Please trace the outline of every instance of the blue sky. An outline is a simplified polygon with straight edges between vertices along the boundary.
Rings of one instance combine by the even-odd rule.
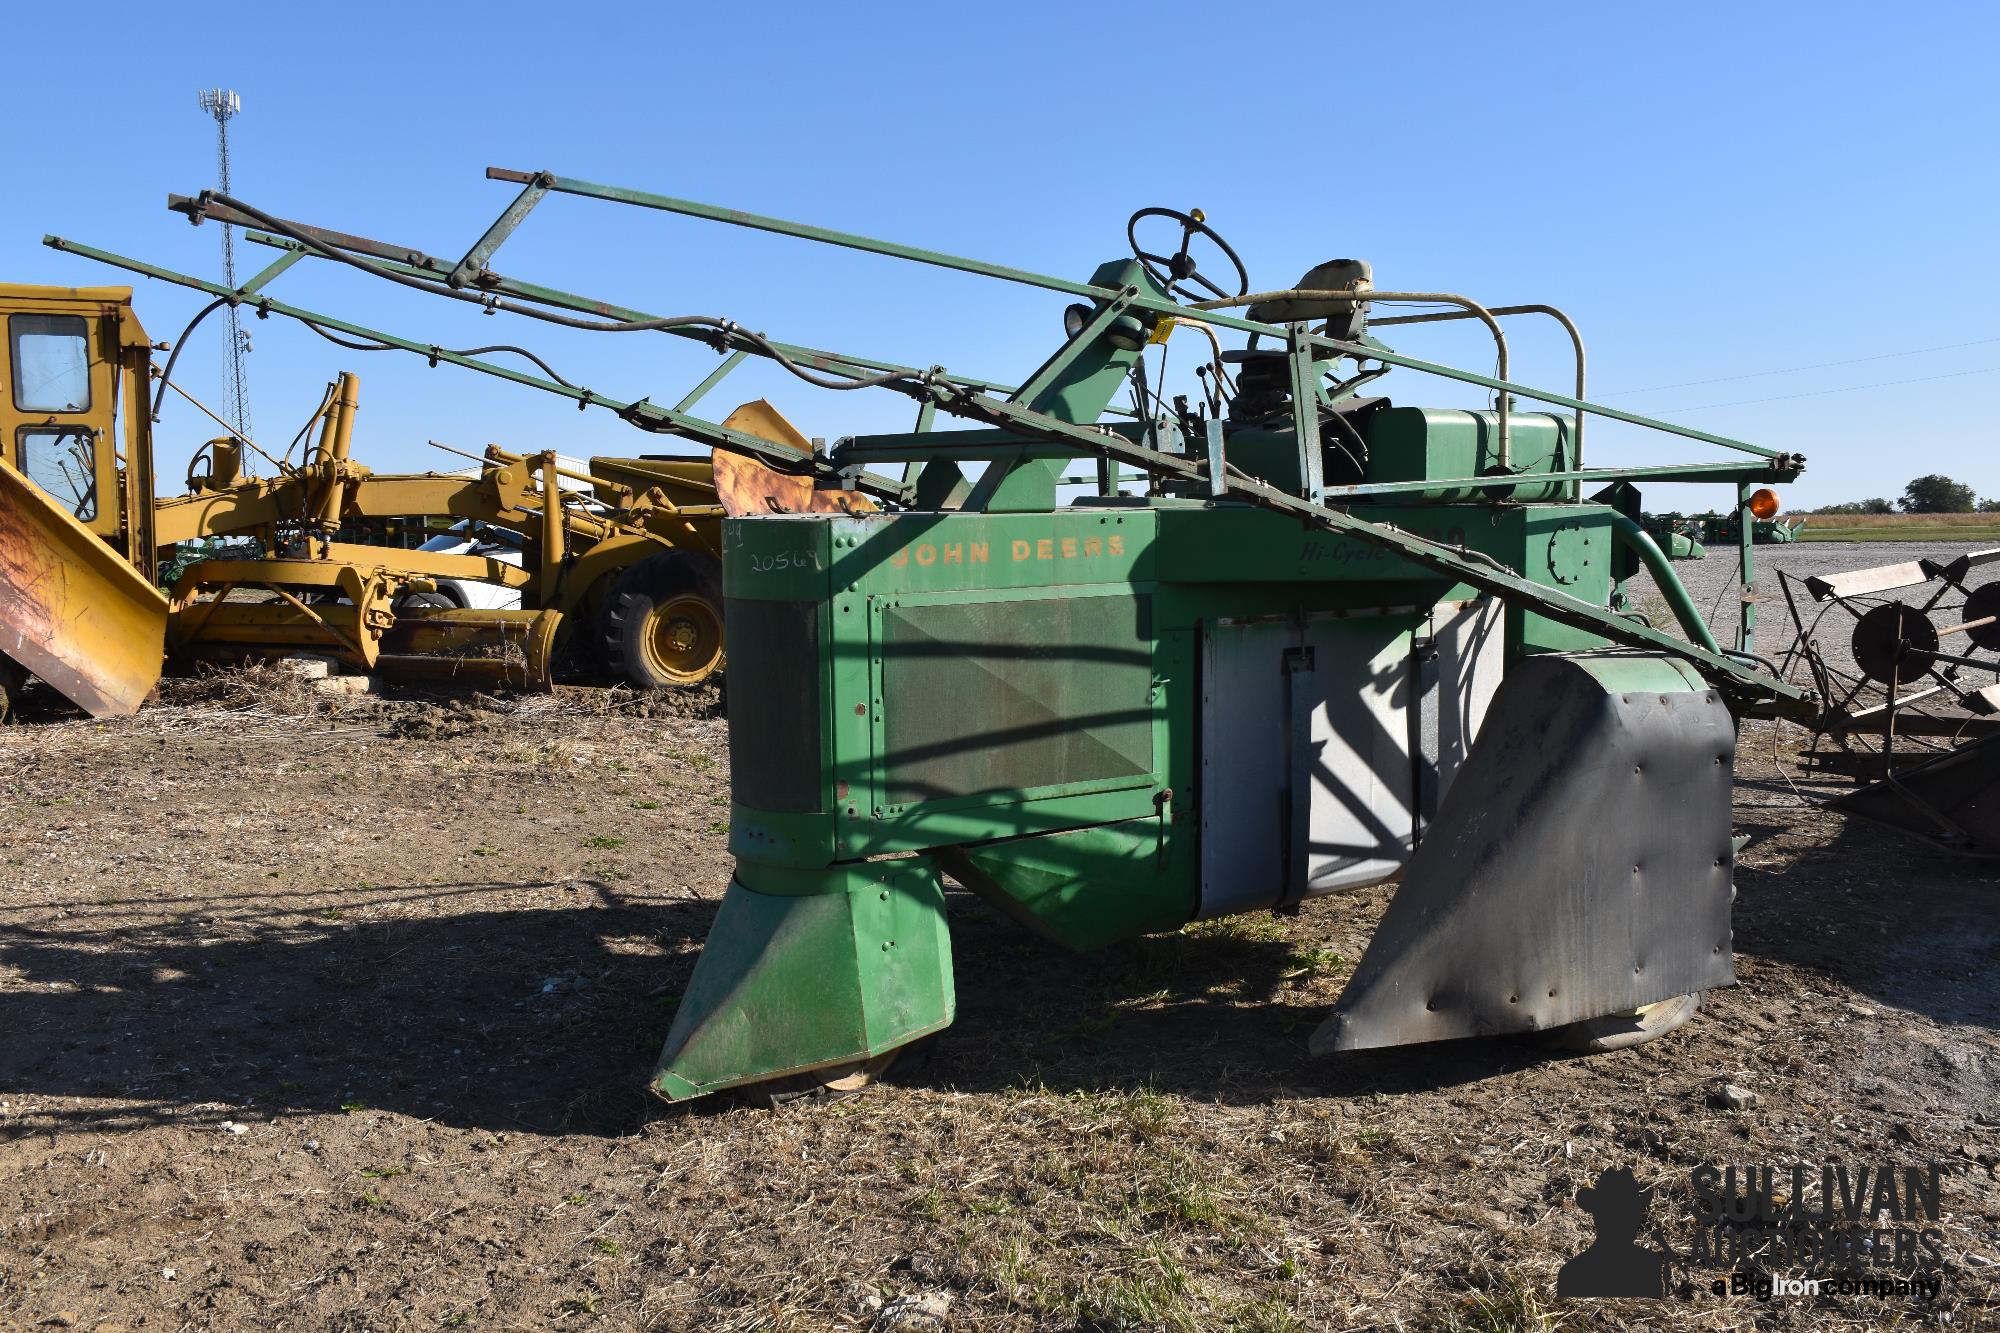
[[[213,183],[212,129],[194,103],[198,88],[224,83],[243,94],[233,133],[236,193],[269,211],[455,256],[512,197],[484,167],[540,168],[793,218],[1080,278],[1124,249],[1123,219],[1140,205],[1199,206],[1245,257],[1257,287],[1284,286],[1324,258],[1365,256],[1383,287],[1457,290],[1492,304],[1545,301],[1567,308],[1590,340],[1593,398],[1809,456],[1791,506],[1898,492],[1911,476],[1939,470],[2000,496],[1993,404],[2000,382],[2000,282],[1992,255],[2000,116],[1989,69],[2000,23],[1987,5],[1088,6],[880,5],[860,7],[348,4],[336,12],[272,6],[244,15],[184,7],[35,7],[11,18],[9,202],[0,219],[0,278],[70,284],[122,281],[108,269],[40,246],[44,231],[210,274],[218,237],[163,210],[164,196]],[[640,210],[555,198],[496,257],[496,269],[666,314],[723,314],[777,337],[1000,378],[1025,375],[1059,339],[1062,298]],[[338,368],[364,377],[358,455],[381,471],[459,465],[423,440],[613,454],[662,448],[606,414],[399,355],[347,353],[276,319],[256,326],[249,367],[255,436],[282,445]],[[272,294],[433,343],[525,341],[580,383],[612,396],[673,401],[714,365],[706,348],[658,335],[588,335],[462,310],[354,274],[299,265]],[[767,394],[812,436],[905,427],[912,410],[890,394],[827,394],[746,368],[707,407]],[[1516,379],[1561,388],[1571,374],[1561,334],[1525,320],[1514,333]],[[1601,425],[1591,452],[1598,463],[1722,457],[1713,450]],[[1388,330],[1402,351],[1485,370],[1491,351],[1466,327]],[[173,338],[202,300],[178,287],[140,282],[140,312],[154,338]],[[213,403],[221,389],[214,319],[192,340],[177,376]],[[162,477],[174,477],[208,423],[180,404],[161,423]],[[1401,402],[1470,405],[1466,391],[1399,372],[1383,386]],[[1654,494],[1655,508],[1721,499],[1711,490]]]

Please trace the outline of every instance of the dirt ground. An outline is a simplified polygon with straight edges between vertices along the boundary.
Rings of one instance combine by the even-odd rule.
[[[328,700],[287,683],[228,677],[170,685],[163,703],[119,723],[38,717],[0,735],[0,1149],[0,1328],[159,1329],[1431,1329],[2000,1327],[2000,947],[1994,865],[1960,860],[1801,802],[1771,764],[1768,732],[1747,733],[1739,776],[1738,984],[1673,1037],[1618,1054],[1559,1058],[1529,1041],[1470,1042],[1314,1061],[1304,1045],[1361,951],[1387,891],[1312,901],[1297,915],[1239,917],[1077,958],[1053,953],[963,894],[950,900],[960,993],[958,1022],[861,1097],[762,1110],[720,1098],[673,1110],[641,1090],[728,875],[726,724],[715,696],[667,701],[580,691],[537,700]],[[1672,1245],[1685,1243],[1688,1169],[1702,1163],[1941,1162],[1945,1285],[1937,1300],[1849,1297],[1764,1302],[1695,1292],[1664,1301],[1557,1303],[1554,1273],[1592,1237],[1574,1194],[1610,1165],[1634,1168]],[[1751,1110],[1719,1105],[1725,1081],[1755,1093]]]

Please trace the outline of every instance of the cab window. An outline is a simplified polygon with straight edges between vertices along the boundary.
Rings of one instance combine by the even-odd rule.
[[[9,321],[14,407],[26,411],[78,412],[90,409],[89,349],[87,320],[81,316],[29,314],[14,314]]]
[[[74,427],[33,427],[21,429],[16,439],[20,471],[82,521],[93,521],[97,516],[95,437],[89,429]]]

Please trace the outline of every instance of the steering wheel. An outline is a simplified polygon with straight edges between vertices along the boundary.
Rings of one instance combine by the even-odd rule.
[[[1186,213],[1162,207],[1141,208],[1129,217],[1127,228],[1128,242],[1133,253],[1164,291],[1191,301],[1207,299],[1187,283],[1199,284],[1210,296],[1221,299],[1248,294],[1250,284],[1246,268],[1232,247],[1214,230],[1206,224],[1204,213],[1198,208]],[[1215,245],[1234,268],[1237,284],[1235,292],[1226,292],[1200,271],[1189,251],[1196,235],[1205,237]],[[1136,233],[1138,223],[1148,217],[1164,217],[1180,225],[1181,234],[1177,250],[1169,257],[1140,248]]]

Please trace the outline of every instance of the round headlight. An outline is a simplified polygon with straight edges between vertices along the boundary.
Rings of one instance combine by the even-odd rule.
[[[1145,323],[1136,316],[1128,313],[1117,316],[1106,330],[1105,337],[1114,347],[1128,351],[1136,350],[1144,346],[1148,340],[1149,332]]]

